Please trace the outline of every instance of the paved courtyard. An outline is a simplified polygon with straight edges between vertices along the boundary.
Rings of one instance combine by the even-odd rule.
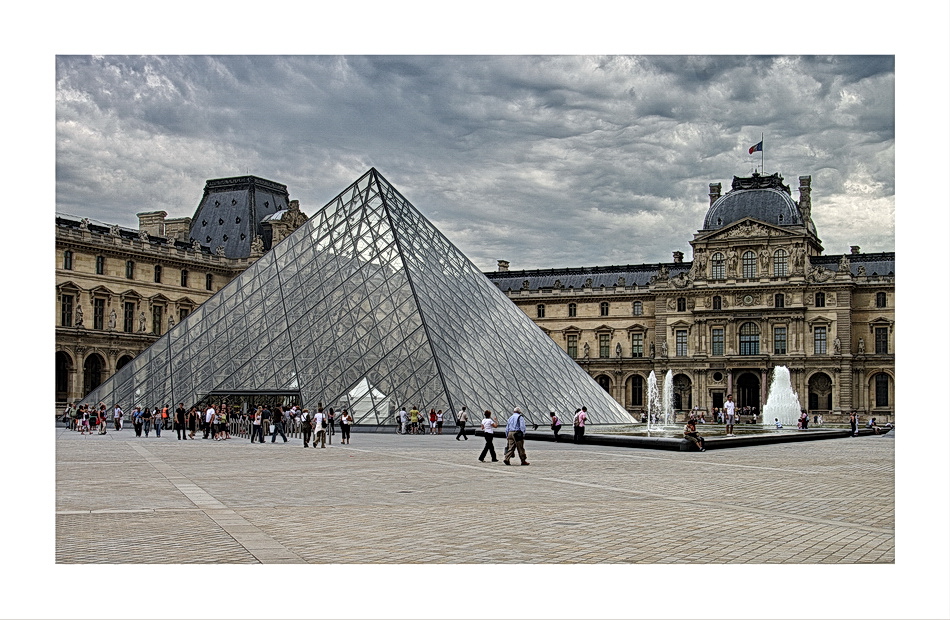
[[[178,441],[170,430],[162,436],[136,439],[131,429],[89,436],[56,428],[56,563],[79,563],[556,564],[700,564],[704,563],[887,564],[895,562],[895,440],[889,435],[686,453],[528,441],[529,467],[476,461],[484,440],[455,441],[454,436],[406,436],[353,432],[352,445],[339,445],[338,436],[327,449],[303,449],[300,439],[262,445],[242,439]]]

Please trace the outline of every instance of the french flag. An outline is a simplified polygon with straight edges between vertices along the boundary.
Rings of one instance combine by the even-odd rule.
[[[760,141],[760,142],[753,146],[749,148],[749,154],[752,154],[756,152],[763,151],[763,141]]]

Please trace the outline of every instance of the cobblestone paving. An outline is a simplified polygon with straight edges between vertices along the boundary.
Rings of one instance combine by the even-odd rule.
[[[455,441],[453,434],[432,437],[353,433],[353,444],[304,449],[300,440],[252,445],[246,439],[178,441],[173,433],[137,440],[130,429],[85,437],[57,428],[56,560],[60,563],[424,563],[428,564],[519,563],[564,564],[625,563],[889,564],[894,562],[894,439],[880,436],[751,447],[698,454],[540,442],[527,444],[530,467],[476,462],[483,440]]]

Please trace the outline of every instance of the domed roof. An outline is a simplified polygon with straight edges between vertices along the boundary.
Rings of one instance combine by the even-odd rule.
[[[734,177],[732,190],[714,201],[707,212],[703,226],[704,231],[720,229],[748,217],[777,226],[806,226],[812,233],[817,232],[812,221],[805,222],[797,205],[791,196],[789,188],[783,184],[780,176],[777,174],[766,177],[756,176],[749,178]]]

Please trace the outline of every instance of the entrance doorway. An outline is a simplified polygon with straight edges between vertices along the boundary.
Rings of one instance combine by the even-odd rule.
[[[757,374],[750,372],[745,372],[738,376],[736,383],[736,397],[735,399],[737,407],[755,407],[757,412],[761,409],[760,404],[760,379]]]
[[[93,353],[87,357],[83,365],[84,379],[84,395],[88,394],[102,383],[104,379],[105,360],[97,353]]]

